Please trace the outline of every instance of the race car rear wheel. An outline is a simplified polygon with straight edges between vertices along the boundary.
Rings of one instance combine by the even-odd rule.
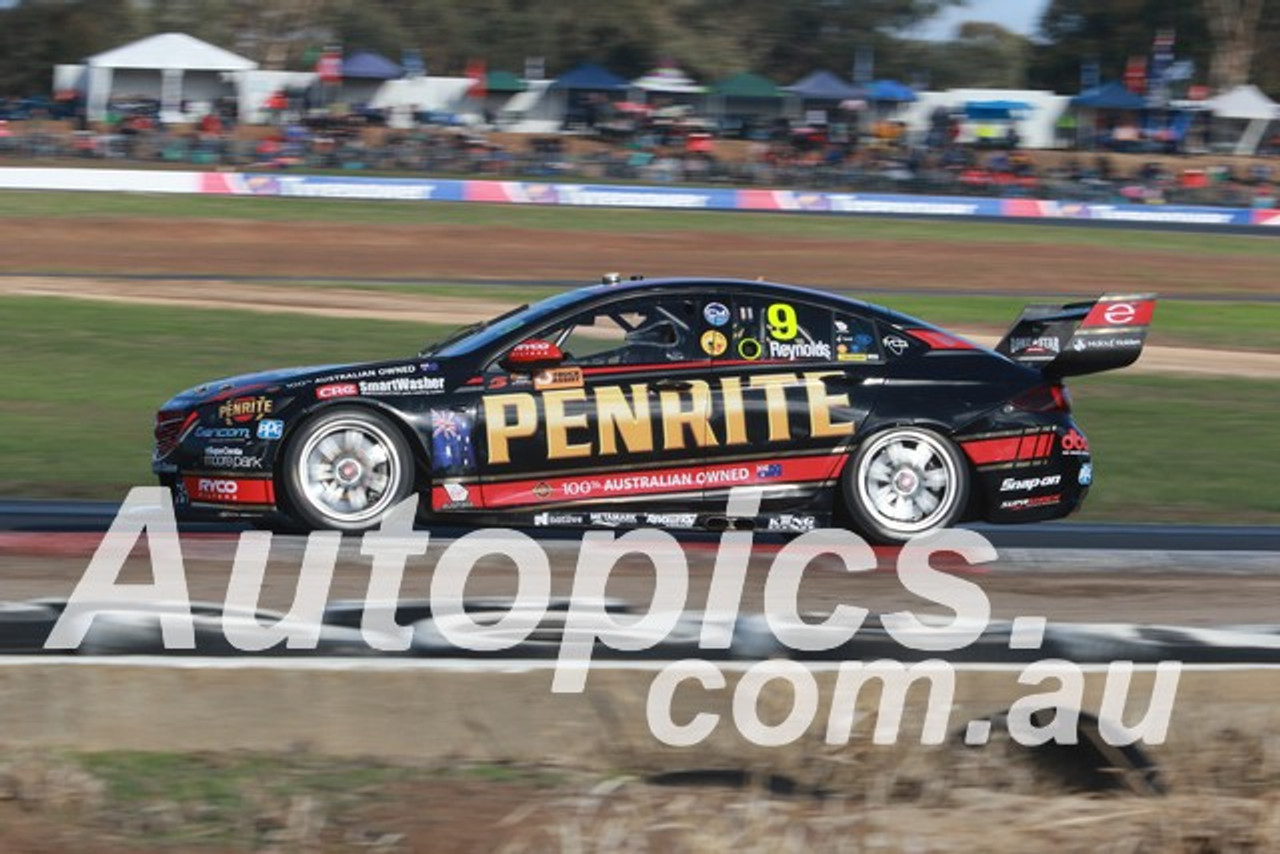
[[[412,454],[402,434],[385,416],[371,410],[345,408],[325,412],[303,425],[292,439],[286,452],[282,481],[291,512],[309,528],[358,531],[377,526],[385,512],[409,495],[413,487],[414,467]]]
[[[969,472],[964,458],[952,442],[932,430],[914,427],[899,427],[881,432],[865,440],[845,469],[842,485],[845,504],[854,526],[867,536],[879,542],[903,542],[920,533],[949,526],[959,518],[967,502],[969,487]]]

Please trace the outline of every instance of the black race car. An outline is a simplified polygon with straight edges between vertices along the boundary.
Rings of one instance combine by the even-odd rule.
[[[377,526],[388,509],[417,492],[423,517],[492,524],[723,529],[727,527],[796,532],[832,525],[849,527],[876,541],[897,541],[966,520],[1014,523],[1063,517],[1081,505],[1094,475],[1087,440],[1073,420],[1063,377],[1128,366],[1141,351],[1155,303],[1153,295],[1105,296],[1095,302],[1029,306],[994,351],[892,310],[822,292],[772,283],[711,279],[620,280],[606,276],[606,283],[561,294],[469,327],[407,359],[267,372],[211,382],[174,396],[156,416],[154,470],[188,515],[245,516],[295,528],[358,531]],[[760,513],[744,519],[727,516],[728,490],[742,485],[760,488]]]

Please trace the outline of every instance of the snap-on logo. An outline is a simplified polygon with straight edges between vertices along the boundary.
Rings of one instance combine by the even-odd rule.
[[[1042,487],[1055,486],[1061,482],[1061,475],[1051,475],[1047,476],[1020,479],[1016,478],[1004,478],[1000,490],[1001,492],[1016,491],[1028,491]]]

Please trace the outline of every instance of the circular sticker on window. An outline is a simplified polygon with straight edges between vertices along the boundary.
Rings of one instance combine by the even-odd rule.
[[[709,355],[713,356],[720,356],[726,351],[728,344],[726,336],[722,333],[716,330],[708,330],[702,334],[700,341],[702,350]]]
[[[909,349],[910,345],[906,340],[898,336],[891,335],[885,336],[882,340],[883,345],[895,356],[901,356]]]
[[[758,359],[762,354],[762,345],[756,338],[745,338],[739,341],[737,349],[739,355],[742,359],[752,361]]]
[[[714,327],[722,327],[728,324],[731,317],[729,309],[723,303],[717,302],[713,302],[707,304],[704,308],[704,317],[709,324]]]

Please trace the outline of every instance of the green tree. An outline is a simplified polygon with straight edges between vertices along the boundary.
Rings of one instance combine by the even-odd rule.
[[[789,82],[821,66],[847,73],[858,45],[875,44],[888,67],[894,66],[895,33],[963,0],[663,0],[615,0],[607,4],[592,0],[472,0],[464,5],[454,0],[335,0],[330,11],[336,37],[349,44],[357,40],[386,44],[397,38],[406,46],[424,48],[432,71],[457,74],[471,57],[485,58],[491,66],[520,70],[526,56],[545,56],[549,73],[557,74],[582,61],[596,61],[627,77],[639,75],[661,60],[670,59],[703,76],[712,77],[751,69]]]
[[[1079,91],[1081,64],[1097,61],[1104,80],[1121,79],[1130,56],[1149,56],[1156,33],[1162,30],[1172,29],[1177,35],[1176,54],[1181,58],[1192,58],[1201,69],[1211,52],[1208,35],[1198,7],[1200,0],[1052,0],[1041,21],[1039,32],[1045,43],[1034,53],[1029,73],[1032,85],[1064,92]]]
[[[928,47],[924,67],[932,68],[931,87],[936,88],[1022,88],[1026,86],[1028,67],[1033,47],[1031,40],[996,24],[983,22],[967,22],[961,26],[954,40],[940,43],[921,43]]]
[[[49,93],[52,85],[53,65],[72,64],[136,37],[139,31],[132,4],[127,0],[27,0],[16,7],[0,11],[0,94],[19,96]]]
[[[1040,33],[1043,44],[1035,52],[1029,73],[1033,84],[1063,91],[1077,91],[1081,63],[1096,58],[1104,78],[1119,79],[1130,56],[1149,56],[1154,35],[1161,29],[1175,30],[1177,57],[1195,61],[1198,80],[1217,92],[1245,82],[1253,82],[1274,94],[1280,94],[1280,53],[1273,48],[1280,43],[1280,0],[1052,0],[1041,22]]]
[[[874,48],[877,75],[909,78],[938,64],[989,72],[983,79],[1013,80],[1017,75],[1016,46],[994,32],[969,36],[967,50],[951,55],[918,45],[901,34],[945,7],[964,4],[965,0],[614,0],[339,0],[25,0],[18,7],[0,12],[0,90],[47,91],[53,63],[79,61],[85,56],[155,32],[182,31],[255,59],[268,68],[307,67],[302,57],[335,40],[349,50],[367,48],[397,59],[404,48],[421,49],[432,74],[461,74],[470,59],[485,59],[490,67],[521,71],[526,57],[545,57],[548,75],[558,74],[581,62],[594,60],[629,78],[640,75],[664,59],[679,63],[696,76],[710,79],[749,69],[788,83],[820,67],[848,75],[859,48]],[[987,49],[997,52],[999,60],[985,66],[968,58]]]

